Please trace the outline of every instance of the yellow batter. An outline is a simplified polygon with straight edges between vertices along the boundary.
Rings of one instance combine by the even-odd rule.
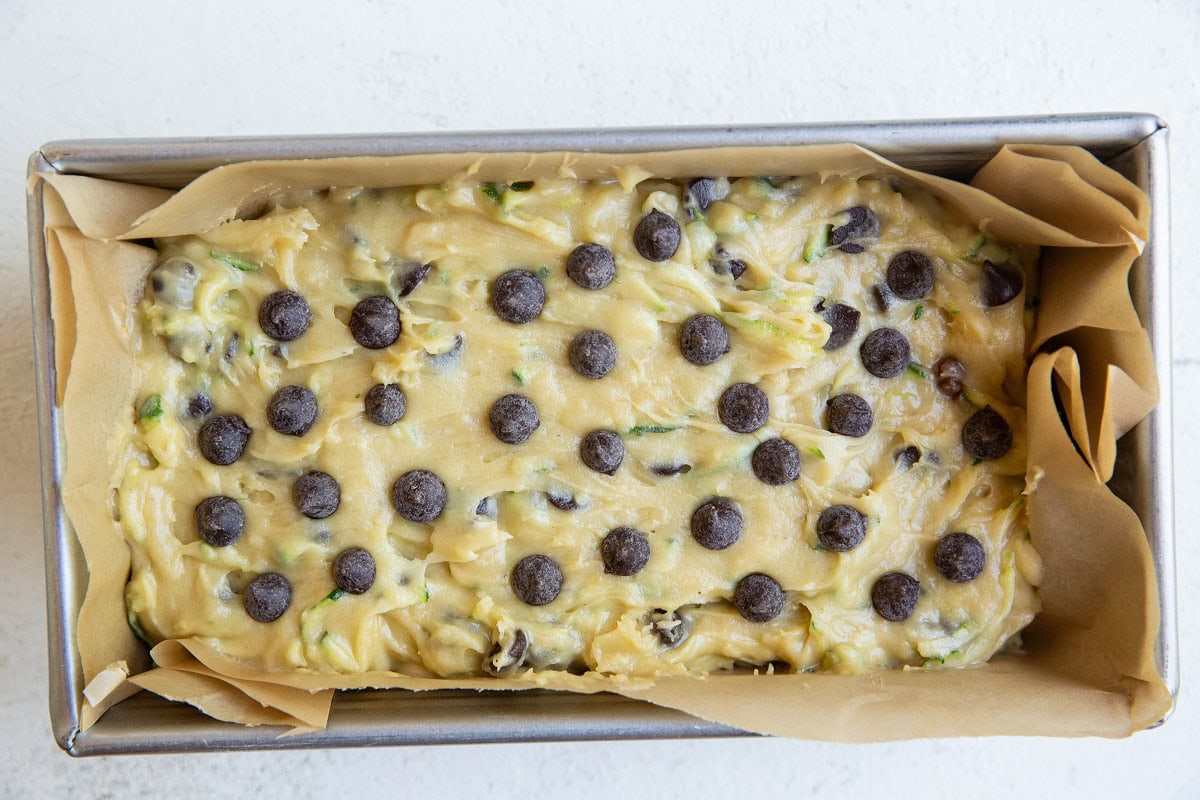
[[[223,652],[268,670],[395,671],[414,675],[465,676],[502,668],[517,639],[527,645],[515,669],[563,669],[644,675],[715,671],[748,664],[795,670],[861,671],[902,666],[957,666],[980,662],[1014,639],[1036,612],[1040,562],[1030,543],[1023,501],[1025,296],[991,309],[980,302],[984,259],[1017,267],[1034,287],[1036,252],[994,244],[930,196],[880,180],[742,178],[692,220],[683,205],[687,185],[649,179],[634,185],[547,179],[511,186],[467,182],[383,191],[344,189],[279,195],[262,217],[159,243],[162,265],[149,283],[135,340],[141,392],[126,429],[124,476],[113,505],[133,554],[127,601],[131,623],[147,641],[200,636]],[[240,414],[253,431],[239,461],[219,467],[201,457],[188,402],[202,392],[217,414]],[[514,267],[535,272],[545,289],[545,310],[528,325],[502,321],[489,303],[489,283]],[[448,488],[444,511],[431,525],[408,522],[393,509],[388,492],[398,476],[415,468],[434,472]],[[875,292],[893,255],[915,249],[934,260],[934,289],[920,301],[898,299],[884,312]],[[389,295],[399,306],[403,333],[392,346],[373,351],[356,343],[347,326],[354,304],[368,295]],[[745,520],[741,538],[724,551],[701,548],[688,527],[694,508],[715,495],[735,499]],[[256,314],[264,297],[282,288],[304,296],[314,318],[301,338],[281,344],[263,333]],[[265,410],[273,391],[291,383],[309,387],[320,407],[314,426],[299,438],[272,431]],[[562,567],[563,590],[546,606],[524,604],[509,585],[512,566],[531,553],[549,556]],[[716,315],[729,332],[730,353],[702,368],[683,359],[678,344],[680,325],[696,312]],[[718,396],[738,381],[756,384],[771,401],[767,424],[751,434],[734,433],[717,418]],[[986,566],[974,581],[951,583],[934,567],[933,547],[952,530],[973,534],[986,549]],[[216,548],[198,539],[193,509],[216,494],[235,498],[245,512],[245,532],[235,544]],[[977,463],[961,446],[964,422],[987,405],[1011,423],[1014,444],[1002,458]],[[748,622],[730,602],[739,579],[755,571],[769,574],[787,591],[784,611],[769,622]],[[905,334],[914,362],[896,378],[868,375],[858,351],[866,334],[885,325]],[[514,391],[534,400],[542,424],[523,445],[502,444],[488,426],[493,401]],[[650,560],[631,578],[604,573],[599,544],[608,530],[635,527],[650,540]],[[588,328],[606,331],[617,345],[617,366],[598,381],[575,373],[566,354],[572,338]],[[757,443],[781,435],[800,449],[800,477],[779,487],[756,479],[749,462]],[[822,509],[851,504],[868,518],[864,541],[845,553],[821,548],[814,527]],[[883,619],[872,606],[871,588],[878,577],[897,570],[920,580],[917,610],[900,623]],[[342,488],[339,508],[324,520],[303,517],[291,498],[294,479],[312,469],[332,474]],[[654,209],[679,220],[683,236],[671,260],[653,264],[634,249],[633,228]],[[566,256],[584,241],[612,249],[617,276],[604,290],[584,291],[566,275]],[[291,604],[279,619],[264,624],[248,616],[241,595],[252,578],[277,571],[292,584]],[[856,438],[826,431],[826,401],[848,391],[867,399],[875,418],[868,436]],[[614,476],[590,470],[579,459],[580,438],[599,427],[620,432],[627,454]],[[350,546],[372,553],[378,576],[364,595],[335,592],[332,564]],[[869,206],[881,223],[860,254],[833,248],[828,237],[853,206]],[[408,401],[404,417],[386,428],[364,418],[364,394],[375,384],[400,384]],[[844,348],[823,350],[831,329],[816,307],[837,301],[862,312],[857,334]],[[964,392],[957,399],[938,392],[932,366],[949,353],[965,365]],[[410,294],[399,297],[392,277],[422,263],[433,266]],[[655,628],[671,624],[675,611],[687,629],[681,644],[667,648]],[[713,266],[714,255],[747,265],[737,280]],[[909,469],[894,454],[912,444],[922,455]],[[579,508],[562,511],[547,499],[569,495]],[[477,513],[484,498],[495,498],[495,519]]]

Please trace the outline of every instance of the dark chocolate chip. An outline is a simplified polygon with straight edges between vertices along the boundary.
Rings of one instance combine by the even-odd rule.
[[[856,206],[846,210],[850,220],[844,225],[836,227],[831,231],[830,242],[831,246],[841,246],[845,252],[857,253],[863,250],[862,245],[852,245],[858,249],[847,249],[846,245],[852,240],[878,237],[880,229],[879,219],[868,207]]]
[[[302,436],[310,430],[316,419],[318,412],[318,405],[314,394],[308,388],[298,385],[288,385],[277,390],[269,400],[266,411],[269,423],[273,429],[282,434],[294,436]]]
[[[189,418],[198,419],[208,416],[213,410],[212,402],[204,392],[199,392],[188,400],[186,413]]]
[[[334,581],[337,587],[347,593],[355,595],[361,595],[370,589],[376,579],[376,563],[374,557],[367,550],[357,547],[353,547],[342,551],[337,557],[332,568]]]
[[[491,283],[490,299],[493,310],[501,319],[514,324],[526,324],[537,318],[542,313],[546,300],[545,289],[534,273],[526,270],[514,269],[503,273]]]
[[[406,396],[399,384],[376,384],[369,389],[364,398],[364,412],[367,419],[378,426],[390,426],[399,421],[406,413]]]
[[[975,579],[983,572],[986,562],[986,550],[978,539],[964,532],[955,532],[947,535],[938,542],[934,552],[934,561],[939,572],[951,581],[958,583],[968,582]]]
[[[419,262],[406,261],[396,264],[391,281],[398,296],[405,297],[412,293],[424,279],[432,269],[432,263],[423,264]]]
[[[874,284],[872,289],[875,299],[877,309],[882,312],[888,312],[895,304],[896,300],[895,296],[887,286],[883,284]]]
[[[669,260],[677,251],[681,238],[680,226],[673,218],[658,210],[654,210],[639,222],[635,229],[633,238],[637,252],[648,261],[661,262]]]
[[[993,307],[1004,305],[1018,296],[1023,288],[1023,278],[1019,270],[1006,264],[995,265],[990,261],[984,261],[984,275],[982,295],[983,301],[986,306]]]
[[[863,364],[867,371],[878,378],[891,378],[900,375],[906,368],[911,359],[911,350],[907,338],[897,330],[884,327],[875,330],[868,334],[860,348],[860,356]]]
[[[613,255],[609,249],[601,245],[593,243],[586,243],[578,246],[568,256],[566,270],[572,281],[581,288],[594,291],[607,287],[615,277],[615,261]]]
[[[428,523],[438,518],[443,511],[447,500],[446,486],[438,476],[428,470],[413,470],[403,474],[393,483],[390,496],[393,507],[404,519],[417,523]]]
[[[887,620],[897,622],[905,620],[915,611],[920,596],[920,587],[917,579],[902,572],[892,572],[881,576],[874,584],[871,591],[872,604],[877,613]]]
[[[199,279],[196,269],[190,261],[177,257],[173,257],[165,260],[152,271],[150,281],[156,300],[160,303],[182,309],[192,309],[194,305],[195,292]]]
[[[827,429],[834,433],[858,438],[866,435],[873,424],[873,414],[870,405],[861,396],[847,393],[831,397],[827,404]]]
[[[769,413],[769,401],[765,393],[755,385],[747,383],[738,383],[730,386],[720,396],[718,404],[718,415],[723,424],[731,430],[740,433],[750,433],[759,429],[766,423]]]
[[[625,453],[624,445],[618,434],[609,430],[596,430],[587,434],[581,442],[579,451],[581,460],[591,470],[611,476],[616,472],[623,460]]]
[[[259,306],[258,319],[260,327],[267,336],[277,341],[292,341],[304,334],[312,320],[313,316],[306,300],[298,293],[286,290],[281,290],[268,295]]]
[[[300,476],[293,484],[292,493],[293,501],[300,513],[311,519],[323,519],[329,517],[338,509],[340,502],[340,487],[337,481],[329,474],[319,471],[309,471]]]
[[[779,616],[784,610],[786,603],[786,596],[780,584],[772,578],[762,573],[753,573],[740,580],[735,590],[733,601],[736,608],[743,618],[753,623],[765,623]]]
[[[441,352],[433,353],[426,352],[427,357],[429,358],[434,368],[439,370],[451,368],[457,363],[464,349],[464,335],[460,333],[455,335],[450,349]]]
[[[663,609],[655,609],[645,616],[646,624],[650,626],[653,633],[665,649],[671,649],[680,645],[688,638],[692,629],[692,621],[690,617],[681,614],[677,611],[668,612]]]
[[[846,552],[856,547],[863,541],[866,531],[867,517],[855,508],[845,505],[835,505],[827,508],[821,512],[816,525],[817,540],[823,548],[838,552]]]
[[[580,506],[574,495],[572,493],[556,489],[545,492],[548,502],[556,508],[563,511],[572,511],[577,510]]]
[[[974,413],[964,426],[962,434],[962,443],[967,453],[981,460],[993,460],[1004,456],[1010,449],[1013,443],[1012,431],[1007,421],[989,406]]]
[[[350,317],[349,326],[354,339],[362,346],[369,349],[381,349],[391,346],[401,335],[401,322],[398,308],[389,298],[381,295],[375,295],[363,299],[356,304]]]
[[[524,557],[514,567],[510,576],[511,587],[517,598],[528,605],[543,606],[553,601],[561,591],[563,583],[563,574],[558,564],[548,556],[538,554]]]
[[[715,248],[709,262],[710,266],[716,274],[729,275],[736,281],[744,274],[748,267],[744,260],[732,258],[730,254],[723,246],[718,244]]]
[[[691,518],[691,531],[693,536],[700,545],[709,550],[722,550],[731,546],[739,540],[743,527],[743,517],[739,508],[733,501],[723,497],[715,497],[696,508]]]
[[[645,535],[630,527],[619,527],[608,532],[601,543],[601,554],[605,573],[620,576],[631,576],[641,571],[650,559],[650,545]]]
[[[859,254],[865,251],[866,247],[861,244],[850,242],[840,245],[837,249],[848,254]]]
[[[498,516],[498,505],[495,496],[489,496],[480,500],[476,507],[475,514],[495,520]]]
[[[497,677],[511,673],[520,668],[524,661],[527,653],[529,642],[527,634],[522,629],[515,629],[511,643],[505,650],[500,640],[495,641],[484,659],[483,665],[485,672]]]
[[[247,585],[243,593],[243,604],[248,615],[257,622],[269,623],[279,618],[287,611],[292,599],[292,587],[289,581],[279,573],[270,572],[259,575]]]
[[[214,496],[201,501],[195,508],[194,519],[197,532],[201,539],[212,547],[224,547],[235,543],[243,534],[245,526],[245,515],[239,503],[232,498],[225,496]]]
[[[751,460],[752,471],[759,480],[769,485],[784,485],[794,481],[799,477],[801,468],[799,451],[794,444],[784,438],[776,437],[764,441],[757,446],[753,453]]]
[[[673,464],[666,464],[650,465],[649,470],[654,474],[660,476],[668,477],[680,474],[685,474],[691,471],[691,465],[686,463],[677,463]]]
[[[904,251],[893,257],[887,268],[886,275],[887,285],[896,296],[908,300],[916,300],[925,297],[932,290],[934,279],[934,267],[929,257],[917,251]]]
[[[857,309],[841,303],[837,303],[825,308],[821,311],[823,319],[831,328],[831,332],[823,348],[828,351],[837,349],[844,346],[857,334],[861,315]]]
[[[697,314],[688,318],[682,326],[679,337],[680,351],[687,360],[693,364],[702,366],[714,363],[730,350],[728,333],[724,325],[716,318],[707,314]]]
[[[711,203],[717,200],[717,185],[715,179],[711,177],[700,177],[689,182],[687,189],[690,198],[701,211],[706,210]]]
[[[238,460],[242,455],[252,431],[239,415],[219,415],[209,419],[201,426],[198,436],[198,445],[203,456],[212,463],[218,465],[229,465]]]
[[[540,420],[536,406],[528,397],[518,394],[509,394],[501,397],[492,405],[489,415],[490,426],[497,439],[508,444],[520,444],[526,441],[540,425]]]
[[[947,355],[940,359],[934,366],[934,377],[938,390],[943,394],[949,397],[959,397],[963,391],[966,374],[965,366],[957,358]]]
[[[908,469],[920,460],[921,456],[921,451],[916,446],[910,445],[895,452],[893,458],[898,468],[903,471]]]
[[[617,352],[614,341],[608,334],[598,330],[587,330],[575,336],[569,347],[569,359],[576,372],[585,378],[598,379],[608,374],[616,366]]]

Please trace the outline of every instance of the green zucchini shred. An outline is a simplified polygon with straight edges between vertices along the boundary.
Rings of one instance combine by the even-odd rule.
[[[151,394],[146,399],[140,407],[139,416],[142,420],[151,421],[156,421],[162,418],[163,412],[163,407],[162,396],[159,394]]]
[[[628,430],[628,435],[640,436],[644,434],[654,434],[671,432],[679,429],[679,426],[665,426],[650,424],[652,425],[636,425]]]
[[[213,249],[210,253],[210,257],[240,271],[247,272],[253,272],[257,271],[261,268],[261,264],[251,261],[246,260],[230,254],[221,253]]]

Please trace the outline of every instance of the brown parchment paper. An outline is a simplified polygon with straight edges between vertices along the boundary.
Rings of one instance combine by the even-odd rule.
[[[1153,647],[1159,624],[1155,577],[1145,534],[1135,514],[1103,484],[1112,474],[1117,438],[1150,412],[1159,393],[1147,336],[1130,301],[1127,272],[1146,241],[1150,207],[1142,191],[1078,147],[1006,146],[967,185],[901,168],[855,145],[708,149],[630,154],[561,153],[455,154],[244,163],[212,170],[175,194],[82,177],[48,176],[45,196],[66,463],[62,497],[91,574],[76,636],[90,690],[83,703],[90,721],[133,686],[197,706],[212,717],[253,725],[281,725],[300,733],[324,727],[334,688],[507,689],[547,688],[575,692],[614,692],[755,732],[820,740],[872,741],[931,736],[1008,734],[1123,737],[1161,718],[1172,701],[1154,666]],[[1041,613],[1025,633],[1024,653],[996,657],[988,665],[958,670],[903,670],[863,675],[720,675],[652,680],[544,673],[528,678],[452,680],[405,677],[391,673],[348,675],[256,672],[196,639],[162,642],[152,650],[153,668],[127,623],[122,591],[129,572],[129,552],[110,512],[110,495],[119,477],[105,447],[133,405],[131,357],[124,343],[154,253],[126,240],[202,232],[256,205],[272,193],[294,187],[358,186],[379,187],[441,182],[455,176],[508,181],[554,175],[635,183],[640,178],[811,173],[890,176],[929,189],[998,240],[1043,246],[1041,298],[1028,375],[1028,481],[1032,536],[1045,565]]]

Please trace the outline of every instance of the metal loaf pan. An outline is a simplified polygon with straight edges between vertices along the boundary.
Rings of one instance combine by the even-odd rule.
[[[237,138],[60,141],[45,145],[29,159],[29,176],[58,172],[174,188],[219,165],[250,160],[475,151],[579,151],[624,152],[741,145],[766,146],[855,142],[904,166],[967,181],[1004,143],[1080,144],[1140,186],[1149,195],[1153,210],[1149,245],[1134,266],[1131,282],[1134,303],[1150,333],[1163,395],[1157,410],[1121,440],[1113,486],[1144,522],[1156,567],[1162,616],[1157,645],[1157,664],[1173,697],[1178,689],[1172,469],[1167,128],[1160,119],[1143,113],[987,119],[693,128]],[[448,743],[599,739],[743,736],[740,731],[615,695],[579,695],[544,692],[443,692],[365,691],[337,693],[326,731],[278,739],[279,730],[218,723],[187,706],[142,693],[117,705],[87,732],[79,732],[82,676],[74,631],[87,580],[86,567],[60,500],[63,451],[61,420],[55,407],[54,341],[40,182],[27,197],[43,493],[49,652],[49,697],[53,732],[60,746],[72,755]]]

